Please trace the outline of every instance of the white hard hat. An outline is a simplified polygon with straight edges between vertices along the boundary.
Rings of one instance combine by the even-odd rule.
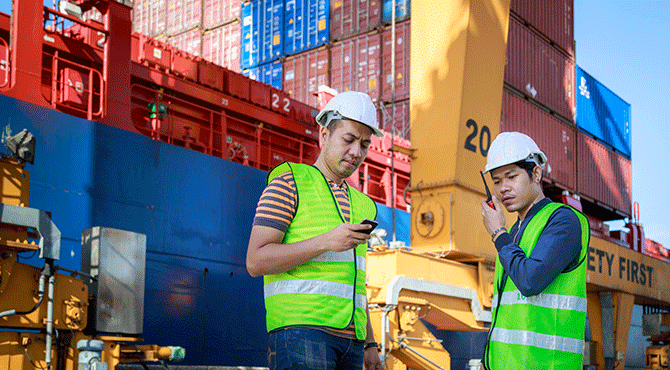
[[[325,127],[334,119],[348,119],[359,122],[369,127],[373,130],[375,136],[382,137],[383,133],[379,130],[379,126],[377,118],[377,112],[369,96],[365,93],[353,91],[348,91],[337,94],[333,97],[324,108],[316,117],[316,122],[320,125]]]
[[[547,160],[546,156],[539,148],[532,138],[522,133],[516,132],[501,132],[492,143],[488,152],[484,174],[494,169],[524,160],[535,162],[536,165],[543,167]]]

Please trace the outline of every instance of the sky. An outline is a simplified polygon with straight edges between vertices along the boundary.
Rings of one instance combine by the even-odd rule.
[[[670,68],[670,0],[634,0],[574,0],[576,55],[577,65],[613,91],[631,105],[632,159],[632,198],[639,203],[640,221],[644,227],[645,236],[670,248],[670,170],[667,166],[670,162]],[[622,223],[612,223],[615,228]]]
[[[574,0],[576,55],[577,65],[609,88],[631,105],[632,155],[632,198],[640,204],[640,220],[644,227],[646,236],[670,248],[670,169],[663,165],[670,163],[670,154],[667,150],[670,142],[670,0]],[[0,11],[10,13],[11,0],[0,0]],[[615,229],[621,227],[622,221],[610,224]]]

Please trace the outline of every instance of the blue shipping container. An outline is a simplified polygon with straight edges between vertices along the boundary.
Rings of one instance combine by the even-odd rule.
[[[319,46],[328,43],[329,39],[329,18],[330,4],[329,0],[287,0],[285,4],[285,28],[286,32],[284,40],[284,54],[289,55],[299,53]]]
[[[411,0],[395,0],[396,4],[396,12],[395,16],[397,22],[410,18],[411,12]],[[382,17],[382,21],[385,23],[391,23],[392,19],[392,12],[393,4],[392,6],[394,0],[384,0],[383,4]]]
[[[255,67],[250,68],[243,71],[242,74],[252,79],[272,86],[278,89],[282,90],[283,74],[283,64],[279,61],[275,61]]]
[[[241,12],[242,16],[241,39],[242,44],[241,69],[251,68],[280,58],[283,54],[283,39],[284,27],[283,23],[284,13],[284,4],[283,0],[254,0],[243,4]]]
[[[601,83],[577,66],[576,71],[576,80],[577,84],[576,93],[576,123],[578,127],[614,149],[627,158],[631,159],[631,109],[630,105]]]

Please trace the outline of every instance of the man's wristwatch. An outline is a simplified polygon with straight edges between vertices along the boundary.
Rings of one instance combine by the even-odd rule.
[[[378,347],[378,343],[374,342],[369,342],[364,344],[364,349],[366,350],[373,347],[377,348]]]

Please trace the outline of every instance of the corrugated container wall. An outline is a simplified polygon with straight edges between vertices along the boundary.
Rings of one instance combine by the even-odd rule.
[[[205,29],[211,29],[227,23],[240,19],[241,4],[240,0],[204,0],[203,27]]]
[[[331,87],[339,92],[353,90],[367,93],[371,98],[375,102],[379,100],[380,92],[380,86],[379,82],[381,66],[380,47],[381,34],[373,32],[348,39],[332,44],[331,48],[330,81]]]
[[[326,47],[314,49],[286,58],[283,64],[284,75],[283,80],[283,89],[294,99],[314,107],[318,106],[317,98],[314,94],[320,85],[329,85],[329,81],[328,76],[330,67],[329,60],[329,53]]]
[[[532,27],[537,30],[548,38],[570,56],[574,58],[574,0],[544,0],[540,1],[530,0],[511,0],[511,11],[524,20]]]
[[[148,36],[156,36],[166,32],[166,27],[167,13],[166,15],[167,5],[166,0],[135,0],[133,4],[133,28],[134,32],[138,32]]]
[[[590,137],[584,132],[577,130],[578,152],[577,158],[578,173],[578,194],[618,210],[630,217],[631,211],[631,161],[607,148],[604,144]]]
[[[388,103],[381,105],[378,109],[378,118],[381,129],[405,139],[410,140],[410,110],[409,99],[397,101],[394,103]],[[394,104],[395,106],[395,115],[394,112]]]
[[[248,69],[246,69],[242,72],[244,76],[246,76],[252,79],[272,86],[278,89],[282,90],[282,63],[279,61],[276,61]]]
[[[331,0],[330,5],[330,37],[332,41],[337,41],[371,31],[381,24],[381,11],[380,0]]]
[[[507,50],[507,56],[508,62],[505,67],[505,81],[526,95],[533,98],[570,121],[574,120],[575,105],[574,88],[575,84],[574,69],[574,62],[522,24],[511,17],[509,24],[509,32]]]
[[[382,46],[382,86],[381,99],[385,102],[401,100],[409,98],[409,94],[410,88],[409,84],[410,68],[410,38],[411,20],[396,25],[395,46],[395,99],[392,99],[392,88],[391,84],[394,78],[391,67],[392,55],[392,37],[391,27],[387,27],[382,34],[383,45]]]
[[[326,44],[329,40],[329,0],[287,0],[285,4],[285,11],[284,26],[285,32],[283,53],[286,55],[291,55]]]
[[[628,158],[631,159],[631,106],[605,86],[580,68],[576,66],[576,74],[578,85],[576,90],[577,100],[577,112],[576,119],[578,127],[592,135]]]
[[[382,22],[387,23],[391,23],[392,19],[393,5],[393,1],[397,2],[396,3],[396,11],[395,16],[396,18],[396,22],[398,22],[409,18],[411,14],[411,0],[383,0]]]
[[[167,27],[166,31],[168,35],[173,36],[191,29],[197,26],[201,25],[202,15],[202,0],[167,0]]]
[[[240,46],[241,24],[238,20],[233,22],[204,32],[202,36],[202,57],[206,60],[218,65],[239,73],[241,71],[240,66]]]
[[[283,0],[255,0],[242,4],[242,52],[241,69],[253,67],[280,58],[283,52],[283,34],[284,4]]]
[[[576,188],[576,128],[559,120],[541,108],[504,88],[503,95],[500,132],[510,132],[515,131],[524,133],[533,138],[541,150],[546,154],[548,161],[544,171],[544,175],[566,189],[574,192]]]
[[[199,28],[196,28],[172,37],[168,38],[168,43],[176,48],[196,56],[201,56],[201,46],[202,36],[201,32]]]

